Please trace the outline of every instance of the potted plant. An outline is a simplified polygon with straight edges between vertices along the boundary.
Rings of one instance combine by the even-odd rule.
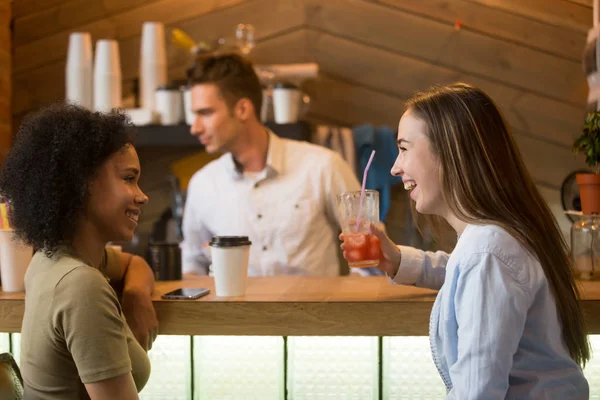
[[[576,153],[583,153],[585,156],[585,161],[588,166],[593,169],[595,173],[581,173],[576,175],[576,180],[579,185],[582,211],[584,215],[596,214],[600,214],[600,112],[592,112],[587,114],[582,134],[575,140],[572,147],[572,151]]]

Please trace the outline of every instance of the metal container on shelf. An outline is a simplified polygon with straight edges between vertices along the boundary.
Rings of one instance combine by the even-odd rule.
[[[179,244],[180,243],[156,242],[151,242],[148,247],[147,259],[154,273],[155,281],[182,280],[181,250]]]

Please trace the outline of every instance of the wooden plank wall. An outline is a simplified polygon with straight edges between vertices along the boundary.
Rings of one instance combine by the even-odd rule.
[[[14,30],[13,83],[14,87],[13,114],[15,127],[26,112],[64,96],[64,70],[68,34],[74,31],[91,31],[93,39],[114,38],[119,40],[125,92],[137,73],[141,25],[144,21],[158,20],[187,31],[196,39],[209,39],[232,34],[237,22],[252,23],[256,28],[258,45],[251,57],[258,63],[317,62],[322,69],[319,78],[306,84],[304,89],[314,98],[310,119],[351,126],[364,123],[396,126],[406,99],[417,90],[436,84],[461,80],[482,86],[501,107],[514,132],[527,164],[545,197],[552,206],[566,232],[571,224],[560,213],[559,187],[568,173],[584,166],[582,160],[573,156],[568,148],[580,129],[585,112],[587,85],[580,63],[587,31],[592,25],[591,0],[238,0],[127,0],[94,2],[83,0],[18,0],[13,3]],[[165,166],[180,155],[189,153],[190,149],[165,151],[141,150],[143,169],[153,172],[145,182],[157,192],[162,184]],[[169,45],[168,51],[170,78],[180,78],[191,60],[181,50]],[[148,218],[155,217],[166,205],[164,191],[152,197]],[[461,29],[455,29],[456,20],[462,21]]]
[[[12,81],[11,76],[11,33],[10,29],[11,11],[10,0],[0,0],[0,165],[10,148],[12,133],[11,125],[12,121],[11,114],[11,85]]]

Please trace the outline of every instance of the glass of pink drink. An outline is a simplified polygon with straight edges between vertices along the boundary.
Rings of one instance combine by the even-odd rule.
[[[361,191],[341,193],[338,197],[338,210],[342,227],[342,232],[345,237],[346,257],[350,268],[361,268],[374,267],[379,264],[380,254],[380,243],[378,238],[370,233],[370,223],[377,225],[379,222],[379,195],[378,191],[372,190],[365,190],[364,197],[360,206]]]

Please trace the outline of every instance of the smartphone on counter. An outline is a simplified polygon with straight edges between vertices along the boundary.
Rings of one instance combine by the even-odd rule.
[[[179,300],[191,300],[199,298],[211,292],[208,288],[181,288],[167,293],[161,296],[162,299]]]

